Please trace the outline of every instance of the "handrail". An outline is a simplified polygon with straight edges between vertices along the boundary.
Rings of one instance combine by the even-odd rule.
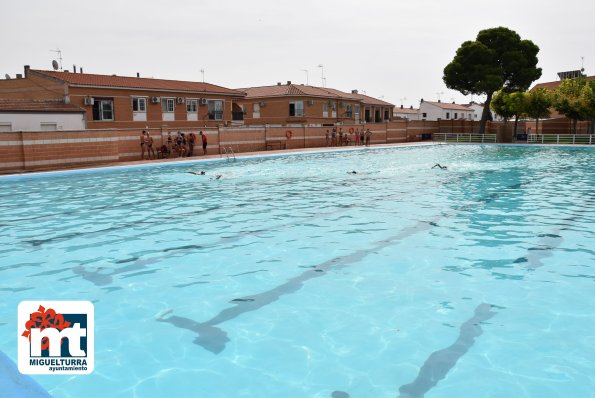
[[[229,151],[233,157],[234,160],[236,160],[236,157],[232,147],[230,147],[232,146],[228,147]]]
[[[467,133],[434,133],[432,135],[434,142],[457,143],[497,143],[497,138],[496,134],[489,134]]]
[[[538,143],[539,144],[558,144],[581,145],[595,145],[595,135],[585,134],[533,134],[527,136],[527,143],[530,144]]]

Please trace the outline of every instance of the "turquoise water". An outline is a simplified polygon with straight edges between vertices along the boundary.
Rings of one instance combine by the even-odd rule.
[[[404,397],[593,397],[595,389],[595,155],[594,149],[443,145],[439,146],[368,150],[110,170],[0,179],[0,351],[16,363],[16,309],[21,300],[91,300],[95,306],[95,372],[87,376],[32,376],[53,397]],[[447,170],[431,169],[436,162],[449,166]],[[205,177],[187,173],[205,170]]]

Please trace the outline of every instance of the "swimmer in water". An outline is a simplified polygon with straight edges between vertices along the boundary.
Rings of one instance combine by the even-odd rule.
[[[433,169],[437,167],[439,167],[441,169],[447,169],[447,166],[443,166],[438,163],[436,164],[431,168]]]
[[[191,171],[186,173],[197,175],[204,175],[206,174],[205,171],[195,172]]]

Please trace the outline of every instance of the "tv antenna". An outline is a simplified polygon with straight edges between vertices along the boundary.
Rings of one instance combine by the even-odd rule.
[[[302,72],[303,70],[306,74],[306,85],[309,86],[309,73],[308,69],[302,69]]]
[[[200,69],[200,71],[202,75],[202,79],[203,83],[205,82],[205,78],[204,77],[205,73],[205,69],[203,68],[204,69]]]
[[[6,80],[10,80],[11,78],[9,74],[5,74],[5,76]]]
[[[444,92],[443,92],[438,92],[436,93],[438,100],[439,103],[441,99],[440,96],[444,94]]]
[[[400,99],[400,105],[403,106],[404,101],[408,100],[406,99],[408,98],[404,97]]]
[[[326,88],[326,79],[324,75],[324,66],[323,64],[319,64],[318,67],[321,68],[321,82],[324,88],[325,86]]]
[[[581,59],[581,72],[584,72],[584,56],[582,56]]]
[[[58,70],[58,66],[59,68],[59,70],[62,71],[62,53],[60,49],[58,48],[55,50],[49,50],[58,54],[59,64],[54,60],[52,63],[54,70]]]

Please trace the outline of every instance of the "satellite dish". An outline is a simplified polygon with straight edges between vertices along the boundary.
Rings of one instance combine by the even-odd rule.
[[[5,74],[5,76],[6,80],[10,80],[11,78],[9,74]]]
[[[58,70],[59,69],[59,65],[57,61],[55,60],[52,61],[52,66],[54,70]]]

